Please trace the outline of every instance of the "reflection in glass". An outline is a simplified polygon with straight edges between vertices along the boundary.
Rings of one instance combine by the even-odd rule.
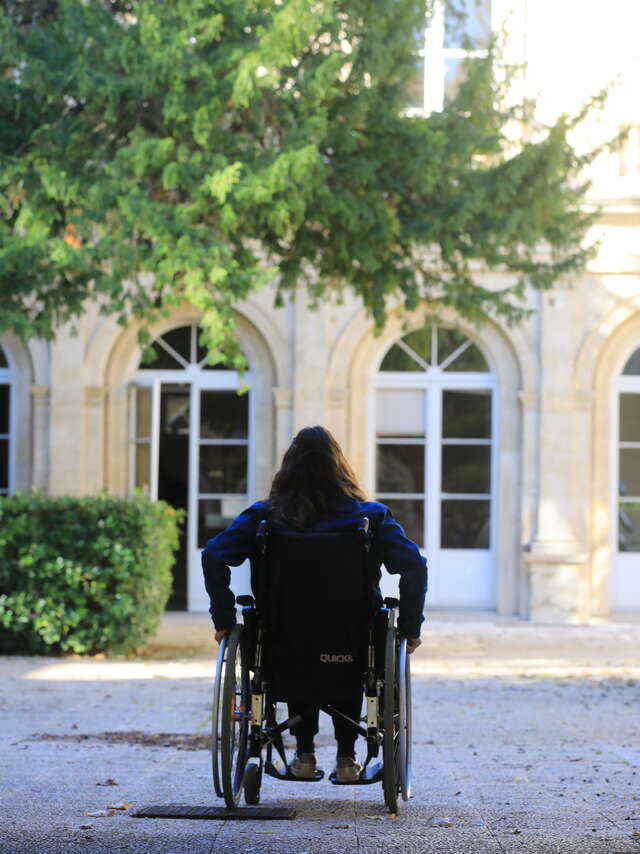
[[[625,442],[640,442],[640,393],[624,393],[620,395],[620,441]]]
[[[0,368],[8,368],[8,361],[5,353],[1,346],[0,348]]]
[[[136,438],[148,438],[151,434],[151,399],[152,391],[150,387],[137,387],[136,392]]]
[[[247,504],[247,497],[231,498],[201,499],[198,503],[198,548],[204,547],[208,541],[227,528],[231,523],[245,508]]]
[[[640,497],[640,448],[619,448],[619,493],[621,496]]]
[[[188,386],[167,386],[163,385],[161,397],[160,434],[188,435],[190,423],[190,398]]]
[[[135,472],[135,487],[141,490],[145,495],[149,495],[150,489],[150,444],[147,442],[137,442],[136,447]]]
[[[1,384],[0,387],[0,434],[9,434],[9,416],[10,394],[10,385]]]
[[[2,439],[0,442],[0,490],[5,492],[8,491],[9,483],[9,443],[8,439]]]
[[[618,520],[619,524],[618,533],[618,538],[619,550],[625,552],[640,552],[640,502],[625,502],[619,502],[619,509]],[[640,569],[640,560],[638,563],[638,569]]]
[[[467,77],[467,65],[465,60],[461,58],[446,58],[444,62],[444,98],[445,104],[451,102],[457,95],[461,85]]]
[[[489,368],[486,360],[478,347],[473,343],[466,349],[447,366],[444,370],[448,372],[489,372]]]
[[[248,449],[246,445],[200,445],[199,493],[247,493],[247,455]]]
[[[491,435],[491,390],[482,389],[470,391],[443,391],[443,438],[472,439],[489,439]]]
[[[249,393],[240,395],[233,391],[202,391],[201,396],[201,439],[222,438],[246,438],[248,434]]]
[[[424,58],[420,57],[415,57],[415,67],[407,82],[406,89],[406,105],[410,108],[423,109],[424,105]]]
[[[631,356],[625,365],[623,372],[624,375],[640,375],[640,348],[638,348]]]
[[[409,437],[423,437],[425,433],[425,392],[417,389],[378,389],[376,397],[376,420],[378,436]]]
[[[424,532],[424,501],[412,499],[390,499],[384,498],[383,503],[389,507],[394,517],[404,529],[407,536],[415,542],[421,547],[423,546]]]
[[[377,492],[424,493],[424,444],[377,444]]]
[[[482,500],[444,499],[441,503],[441,547],[452,549],[462,548],[475,549],[488,549],[490,545],[490,500]]]
[[[442,450],[442,491],[446,493],[461,494],[488,494],[490,490],[491,458],[491,450],[489,446],[483,445],[443,445]]]
[[[162,345],[155,340],[148,349],[154,354],[149,358],[144,357],[139,366],[139,370],[184,370],[184,365],[167,352]]]
[[[445,48],[486,48],[491,34],[491,5],[490,0],[459,0],[454,8],[463,15],[456,15],[452,9],[447,7],[445,18]]]

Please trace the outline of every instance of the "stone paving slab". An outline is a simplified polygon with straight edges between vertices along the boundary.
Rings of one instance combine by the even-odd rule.
[[[84,815],[117,803],[165,803],[214,804],[207,750],[186,748],[206,732],[212,675],[212,656],[119,661],[85,659],[0,658],[0,854],[57,854],[63,852],[154,854],[338,854],[555,854],[640,854],[640,684],[630,647],[640,628],[630,625],[532,633],[527,657],[523,626],[458,622],[442,625],[443,649],[431,637],[414,661],[414,796],[395,820],[387,816],[380,787],[332,787],[327,781],[307,785],[264,779],[261,803],[296,807],[299,818],[284,823],[133,819],[125,809],[105,818]],[[335,746],[326,721],[317,742],[319,759],[326,771],[331,770]],[[174,739],[159,734],[183,735],[183,750]],[[432,819],[448,819],[446,827],[434,827]],[[591,649],[592,664],[585,663],[584,647]],[[120,733],[121,741],[109,741],[107,732]],[[525,661],[522,672],[513,669],[515,660]],[[462,630],[472,625],[475,641]]]

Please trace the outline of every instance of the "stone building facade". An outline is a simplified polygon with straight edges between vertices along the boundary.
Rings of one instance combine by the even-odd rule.
[[[493,322],[476,329],[450,311],[433,320],[426,305],[407,317],[390,307],[388,322],[380,336],[355,297],[310,312],[303,289],[283,308],[275,309],[270,288],[237,305],[238,336],[249,363],[248,393],[238,396],[236,372],[208,366],[198,342],[198,312],[186,304],[155,327],[155,361],[141,364],[135,323],[124,329],[89,306],[75,337],[62,330],[55,342],[21,342],[8,332],[0,335],[0,492],[38,487],[53,495],[128,494],[136,487],[188,510],[173,605],[194,610],[206,609],[198,549],[248,503],[266,495],[275,468],[295,431],[308,424],[325,424],[342,443],[369,495],[387,503],[430,558],[430,607],[480,609],[541,621],[580,622],[622,611],[640,613],[640,109],[634,94],[640,70],[640,50],[634,39],[640,12],[629,0],[612,0],[604,23],[596,9],[574,0],[494,3],[472,8],[473,35],[509,17],[508,56],[528,63],[520,84],[525,95],[540,92],[539,117],[546,122],[620,75],[607,105],[585,124],[575,145],[587,145],[629,127],[626,143],[595,162],[590,202],[601,210],[591,238],[601,239],[599,253],[582,276],[546,295],[530,293],[531,318],[515,329]],[[437,109],[455,82],[455,66],[464,51],[448,40],[444,19],[426,34],[424,101],[412,109]],[[482,281],[499,287],[500,278],[479,270]],[[561,72],[569,60],[573,67],[569,77]]]

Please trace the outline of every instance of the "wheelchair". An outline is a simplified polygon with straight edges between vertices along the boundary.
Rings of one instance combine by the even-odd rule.
[[[211,760],[214,791],[231,811],[239,806],[243,792],[247,805],[258,805],[263,774],[293,782],[319,782],[325,773],[318,770],[313,778],[297,778],[290,771],[282,734],[303,719],[299,714],[277,721],[278,703],[294,699],[291,695],[303,685],[321,711],[348,722],[366,742],[367,755],[358,781],[343,784],[330,774],[329,781],[337,785],[368,785],[381,783],[387,808],[391,814],[398,814],[400,798],[407,802],[411,792],[411,678],[406,639],[400,638],[396,625],[399,600],[387,597],[379,607],[372,591],[375,584],[369,560],[371,536],[366,516],[354,532],[315,535],[288,533],[271,534],[264,519],[257,528],[256,553],[251,563],[252,596],[238,596],[237,603],[242,609],[242,620],[220,644],[213,693]],[[331,693],[340,678],[325,665],[337,662],[337,673],[346,672],[345,679],[360,679],[365,701],[364,717],[355,721],[333,707]],[[338,610],[337,628],[348,625],[355,636],[349,640],[353,654],[319,653],[329,642],[317,628],[329,607]],[[285,610],[286,625],[293,623],[293,638],[277,655],[277,639],[282,633],[283,620],[274,619],[274,612]],[[323,584],[309,598],[309,565],[322,573]],[[345,568],[355,580],[351,597],[345,591]],[[360,605],[359,618],[352,618]],[[295,665],[295,655],[304,656]]]

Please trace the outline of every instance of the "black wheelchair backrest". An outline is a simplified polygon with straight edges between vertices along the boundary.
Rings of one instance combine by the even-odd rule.
[[[269,530],[260,575],[260,593],[257,598],[265,620],[265,665],[277,698],[304,702],[331,702],[353,694],[354,686],[364,673],[368,630],[374,611],[374,590],[368,556],[368,518],[358,529],[340,533],[302,534]]]

